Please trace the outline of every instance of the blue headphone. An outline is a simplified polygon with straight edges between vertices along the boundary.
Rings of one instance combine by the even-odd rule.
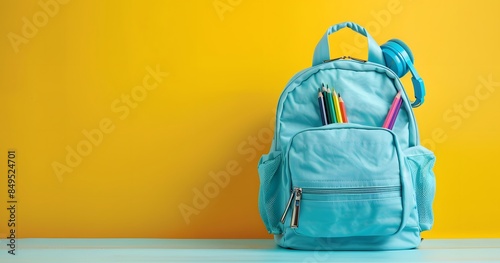
[[[381,46],[382,51],[386,66],[396,73],[396,75],[401,78],[409,71],[413,74],[411,79],[414,87],[414,93],[416,100],[412,103],[412,107],[418,107],[424,103],[425,90],[425,86],[423,80],[418,74],[414,66],[414,58],[412,53],[409,47],[405,43],[400,40],[396,39],[391,39],[386,43]]]

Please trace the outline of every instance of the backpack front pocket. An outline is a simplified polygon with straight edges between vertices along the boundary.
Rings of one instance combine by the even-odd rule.
[[[287,149],[286,161],[286,172],[290,179],[292,190],[287,207],[281,219],[286,229],[293,230],[296,234],[314,237],[386,236],[395,234],[403,228],[408,217],[412,199],[410,194],[411,180],[406,171],[396,136],[388,129],[351,124],[336,124],[302,131],[293,136]]]

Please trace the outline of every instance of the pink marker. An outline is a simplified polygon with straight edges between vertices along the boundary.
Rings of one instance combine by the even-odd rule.
[[[401,101],[401,92],[399,91],[395,97],[392,103],[388,113],[382,127],[385,128],[391,129],[393,127],[389,128],[391,120],[393,119],[395,114],[398,103]],[[400,105],[401,107],[401,104]]]
[[[402,105],[403,100],[402,99],[401,97],[398,101],[398,104],[396,105],[396,109],[393,115],[393,117],[388,127],[388,129],[390,129],[392,130],[396,121],[397,118]]]

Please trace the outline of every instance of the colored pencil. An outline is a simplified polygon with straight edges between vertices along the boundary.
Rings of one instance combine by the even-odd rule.
[[[385,120],[382,126],[384,128],[389,128],[390,123],[394,115],[398,102],[401,98],[401,92],[398,92],[393,101],[389,110]]]
[[[348,119],[347,117],[345,105],[344,101],[341,96],[339,92],[338,96],[340,109],[340,110],[342,118],[342,120],[344,123],[348,123]]]
[[[327,118],[327,124],[331,123],[333,122],[333,118],[332,120],[330,110],[329,106],[327,89],[323,83],[321,89],[323,97],[325,110],[325,114]]]
[[[331,90],[328,88],[328,84],[327,86],[327,90],[326,99],[325,101],[327,104],[328,109],[327,110],[329,114],[330,119],[329,117],[330,122],[328,123],[336,123],[337,121],[337,119],[335,113],[333,99],[331,94]]]
[[[332,90],[332,94],[334,105],[335,114],[337,118],[337,122],[339,123],[343,123],[343,120],[341,114],[339,102],[338,97],[336,92],[333,87]]]
[[[327,125],[328,123],[327,117],[326,114],[325,105],[323,95],[321,91],[319,91],[318,94],[318,102],[320,111],[320,115],[321,119],[323,125]]]

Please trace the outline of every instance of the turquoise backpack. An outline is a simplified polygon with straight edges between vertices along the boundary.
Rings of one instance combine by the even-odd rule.
[[[260,181],[259,198],[259,211],[264,224],[280,247],[308,250],[375,250],[408,249],[417,247],[421,241],[420,232],[431,229],[433,222],[432,205],[435,193],[435,178],[432,170],[435,160],[434,154],[419,144],[419,133],[412,108],[422,105],[425,93],[423,82],[413,66],[413,56],[409,48],[400,40],[391,40],[380,47],[362,26],[349,22],[331,26],[316,47],[313,60],[313,66],[297,73],[286,86],[279,99],[276,115],[275,133],[269,153],[262,155],[258,167]],[[328,36],[346,26],[368,38],[368,61],[344,57],[330,60]],[[322,88],[327,85],[341,95],[348,122],[322,124],[323,110],[317,98],[324,94]],[[392,129],[382,127],[398,92],[402,98]],[[413,74],[412,79],[416,100],[411,103],[399,79],[409,71]]]

